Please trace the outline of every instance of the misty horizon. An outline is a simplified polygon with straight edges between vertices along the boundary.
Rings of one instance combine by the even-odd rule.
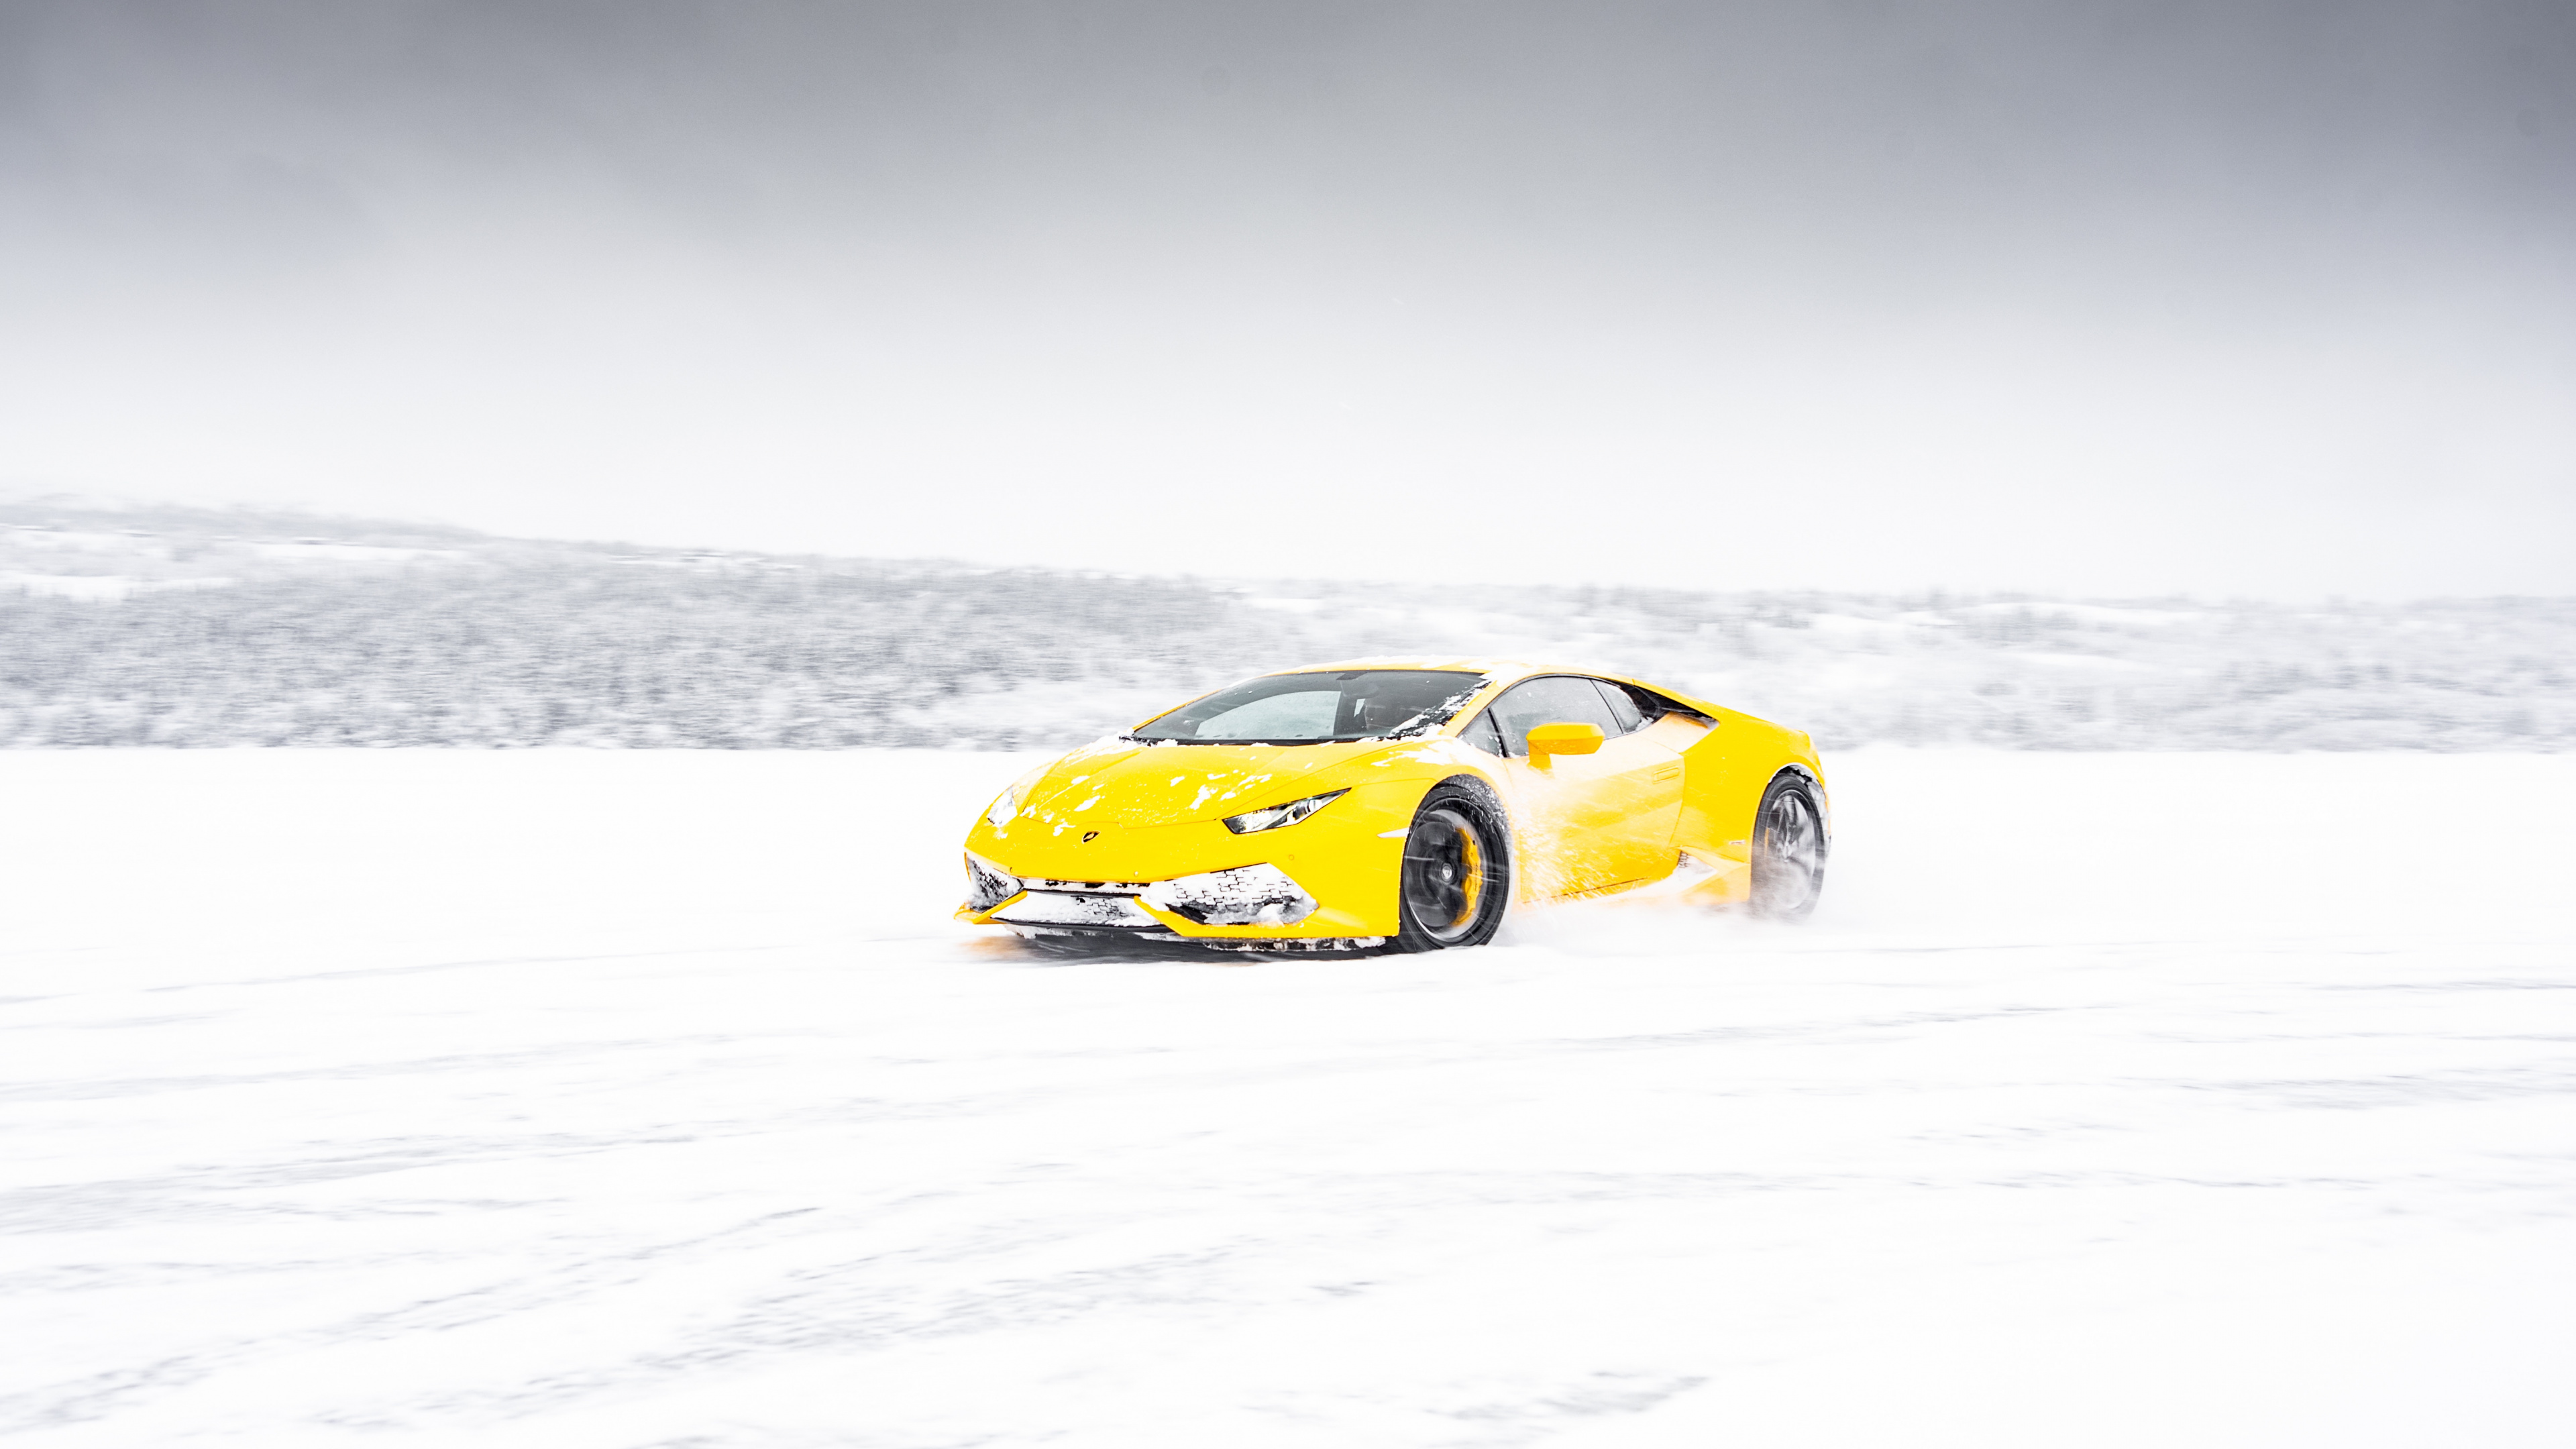
[[[2508,7],[2227,8],[1972,3],[1898,8],[953,6],[24,5],[0,20],[0,488],[434,519],[506,534],[1234,576],[2303,598],[2568,593],[2576,508],[2575,19]]]

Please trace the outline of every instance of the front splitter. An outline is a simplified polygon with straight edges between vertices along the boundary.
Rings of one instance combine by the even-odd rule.
[[[1121,948],[1149,949],[1156,954],[1215,954],[1306,955],[1360,954],[1387,950],[1386,937],[1215,938],[1186,936],[1165,930],[1031,926],[997,921],[1019,937],[1048,950],[1105,951]]]

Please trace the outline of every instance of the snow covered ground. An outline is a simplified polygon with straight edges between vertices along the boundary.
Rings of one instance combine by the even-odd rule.
[[[0,753],[0,1436],[44,1445],[1156,1445],[2555,1446],[2576,1442],[2576,831],[2576,756],[1853,754],[1833,760],[1840,843],[1825,907],[1805,928],[1777,928],[1604,904],[1516,920],[1495,949],[1420,958],[1227,964],[1045,961],[948,923],[962,826],[1020,761],[934,753],[277,752]]]

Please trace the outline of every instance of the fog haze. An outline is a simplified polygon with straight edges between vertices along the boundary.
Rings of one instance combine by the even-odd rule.
[[[561,536],[1207,573],[1849,588],[1962,587],[2273,596],[2570,593],[2576,579],[2576,11],[2546,6],[1970,4],[1900,6],[27,5],[0,15],[0,489],[300,504]]]

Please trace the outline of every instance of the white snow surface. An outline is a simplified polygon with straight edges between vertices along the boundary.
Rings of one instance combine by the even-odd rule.
[[[2538,1446],[2576,1441],[2576,919],[2576,756],[1855,753],[1831,760],[1839,836],[1825,906],[1800,928],[1606,903],[1515,917],[1495,948],[1397,959],[1056,962],[950,923],[964,827],[1029,759],[948,752],[277,751],[0,753],[0,1104],[0,1438],[40,1445],[1162,1445]]]

